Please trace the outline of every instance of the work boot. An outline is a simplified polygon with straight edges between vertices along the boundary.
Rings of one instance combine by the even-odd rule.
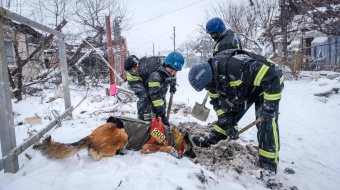
[[[272,174],[276,174],[277,172],[277,164],[274,162],[272,162],[264,161],[260,159],[260,167],[264,169],[265,170],[266,170]]]
[[[193,141],[197,146],[204,147],[210,147],[210,146],[215,144],[221,140],[223,140],[227,138],[228,137],[224,135],[215,131],[211,131],[211,132],[207,137],[203,137],[203,138],[197,136],[193,137]]]

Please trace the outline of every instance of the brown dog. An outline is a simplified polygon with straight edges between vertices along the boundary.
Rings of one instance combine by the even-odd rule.
[[[33,148],[41,151],[43,155],[51,159],[60,159],[72,156],[80,150],[87,148],[89,153],[95,161],[99,161],[104,157],[112,157],[117,154],[120,150],[125,149],[141,150],[141,152],[145,154],[159,152],[163,152],[173,154],[173,151],[183,152],[183,155],[192,158],[196,157],[195,153],[192,150],[192,145],[187,134],[183,136],[179,131],[171,127],[167,134],[171,137],[167,146],[159,144],[145,144],[150,137],[150,123],[144,122],[139,120],[115,117],[116,118],[110,117],[105,125],[104,124],[95,129],[90,135],[76,142],[66,144],[53,141],[50,136],[44,139],[42,143],[35,145]],[[137,133],[140,137],[141,132],[136,132],[135,129],[139,128],[146,132],[146,136],[141,138],[136,137]],[[138,144],[143,143],[139,146],[130,144],[134,141]]]

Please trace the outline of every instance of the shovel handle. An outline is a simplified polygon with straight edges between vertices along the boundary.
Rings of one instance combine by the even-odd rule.
[[[209,96],[209,91],[207,92],[202,104],[202,107],[205,105]]]
[[[173,93],[171,93],[170,96],[169,103],[167,111],[167,120],[169,121],[171,109],[173,97]]]
[[[236,135],[238,136],[239,135],[253,126],[263,121],[263,117],[261,117],[259,118],[248,125],[240,130],[241,131],[238,131]],[[228,141],[230,141],[233,139],[229,138],[228,137]]]

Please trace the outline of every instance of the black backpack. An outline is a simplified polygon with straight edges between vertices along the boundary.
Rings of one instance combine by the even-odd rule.
[[[144,57],[139,60],[138,69],[138,75],[143,78],[149,77],[148,76],[149,74],[155,71],[161,66],[163,65],[165,57],[163,56],[153,56],[149,57]]]

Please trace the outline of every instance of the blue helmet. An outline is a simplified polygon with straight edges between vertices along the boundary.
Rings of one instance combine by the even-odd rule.
[[[223,31],[225,29],[226,29],[224,22],[220,18],[216,17],[211,19],[207,22],[206,27],[206,31],[208,34],[215,33],[219,33]]]
[[[181,71],[184,64],[184,58],[182,54],[178,52],[172,52],[165,58],[164,63],[165,61],[165,66],[169,65],[174,69],[178,71]]]
[[[209,63],[205,62],[204,63],[200,63],[195,65],[190,69],[188,77],[190,83],[193,88],[197,91],[202,91],[206,86],[212,79],[212,71],[210,66]]]

